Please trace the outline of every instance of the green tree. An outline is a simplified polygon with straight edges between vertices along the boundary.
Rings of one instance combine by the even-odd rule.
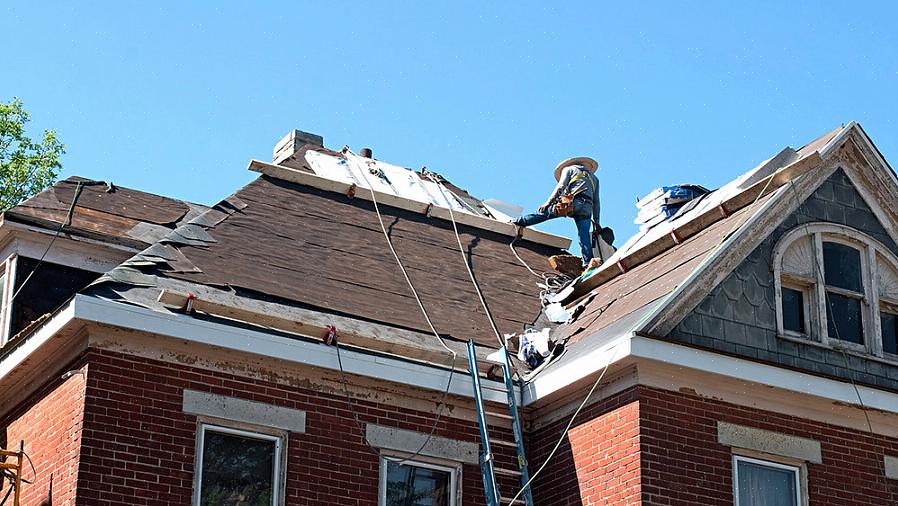
[[[30,119],[21,100],[14,98],[10,103],[0,103],[0,211],[4,211],[39,192],[55,182],[61,168],[60,157],[65,151],[65,146],[59,141],[54,130],[44,130],[42,142],[35,142],[25,134],[25,126]]]

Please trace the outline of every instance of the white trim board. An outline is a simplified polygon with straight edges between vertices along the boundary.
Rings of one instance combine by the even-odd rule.
[[[67,307],[33,335],[8,357],[0,361],[0,382],[40,346],[54,336],[57,331],[74,321],[90,322],[157,334],[190,342],[279,359],[335,371],[340,371],[335,348],[324,344],[270,334],[197,319],[186,315],[165,313],[79,294],[74,297]],[[448,370],[343,348],[340,353],[344,372],[440,392],[444,392],[449,375]],[[450,394],[467,398],[474,396],[471,378],[467,372],[456,370],[450,388]],[[482,379],[484,400],[506,404],[507,399],[502,382]]]
[[[630,333],[619,337],[603,347],[580,357],[563,368],[538,377],[525,388],[522,394],[524,406],[531,405],[563,389],[568,385],[587,379],[593,378],[605,368],[606,364],[621,365],[646,360],[671,365],[807,395],[815,396],[850,405],[858,405],[858,395],[849,383],[708,351],[688,347]],[[860,385],[856,385],[867,408],[892,413],[898,413],[898,394]]]
[[[257,160],[251,160],[247,170],[261,173],[275,178],[327,191],[345,194],[352,188],[350,184],[325,178],[306,172]],[[453,214],[455,221],[461,224],[501,234],[510,237],[515,237],[517,230],[515,225],[467,213],[457,212]],[[425,215],[428,209],[428,204],[386,193],[375,191],[378,203]],[[566,250],[572,244],[570,239],[530,228],[525,228],[523,235],[524,240]],[[430,217],[451,221],[450,210],[434,205],[430,210]],[[372,201],[371,190],[364,188],[356,192],[354,198]]]

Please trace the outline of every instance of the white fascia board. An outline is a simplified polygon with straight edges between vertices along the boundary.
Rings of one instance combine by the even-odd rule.
[[[817,150],[821,157],[827,158],[832,154],[833,150],[840,146],[842,142],[849,134],[853,128],[857,125],[857,121],[851,121],[848,125],[844,126],[839,133],[834,136],[823,146]]]
[[[74,304],[70,302],[44,325],[22,343],[20,344],[8,355],[0,360],[0,382],[2,382],[10,376],[10,374],[57,334],[61,330],[73,320],[75,312]]]
[[[835,380],[797,371],[703,350],[692,348],[641,336],[633,336],[631,344],[632,356],[641,359],[648,359],[759,384],[823,398],[852,405],[858,405],[858,394],[850,382]],[[898,413],[898,394],[861,385],[856,385],[866,408]]]
[[[898,394],[857,384],[857,393],[850,382],[835,380],[793,370],[645,337],[630,333],[619,337],[605,346],[583,356],[558,370],[537,378],[525,387],[522,397],[525,406],[560,390],[577,381],[600,373],[609,363],[613,365],[622,361],[642,363],[647,360],[669,364],[730,378],[818,397],[851,405],[859,405],[858,391],[865,407],[898,414]]]
[[[339,371],[336,349],[332,346],[196,319],[188,315],[166,313],[83,295],[77,295],[73,300],[75,319],[167,336],[191,342],[274,358],[335,371]],[[344,372],[440,392],[444,392],[449,375],[445,369],[342,348],[340,354]],[[473,386],[468,372],[458,369],[453,375],[449,393],[465,397],[473,397]],[[507,403],[504,383],[482,379],[484,400]]]

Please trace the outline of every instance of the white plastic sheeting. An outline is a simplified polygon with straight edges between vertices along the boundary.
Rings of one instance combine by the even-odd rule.
[[[307,161],[316,175],[329,179],[357,185],[360,188],[369,188],[369,184],[378,192],[387,193],[428,204],[470,214],[476,214],[463,205],[446,190],[444,194],[436,183],[422,179],[415,171],[378,161],[365,159],[357,163],[351,163],[341,158],[310,150],[305,155]],[[383,178],[368,171],[369,167],[382,172]]]

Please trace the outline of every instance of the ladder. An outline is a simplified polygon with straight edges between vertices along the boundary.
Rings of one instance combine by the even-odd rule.
[[[495,474],[518,476],[521,488],[527,485],[520,498],[526,506],[533,506],[531,488],[528,484],[529,476],[524,450],[523,434],[514,393],[513,377],[506,347],[499,348],[499,352],[508,403],[508,415],[485,412],[474,342],[470,339],[467,344],[469,366],[473,384],[474,396],[481,441],[480,466],[483,480],[487,506],[500,506],[503,500],[499,493]],[[514,443],[492,441],[492,443],[516,447],[517,470],[497,469],[491,447],[486,418],[487,414],[499,418],[511,420],[514,439]]]
[[[7,492],[0,502],[0,506],[5,504],[10,495],[13,494],[13,506],[19,506],[20,502],[22,483],[27,481],[22,479],[22,474],[24,451],[24,441],[21,440],[18,451],[6,450],[0,449],[0,486],[6,478],[9,480],[9,488]],[[8,457],[14,458],[16,462],[7,462]]]

